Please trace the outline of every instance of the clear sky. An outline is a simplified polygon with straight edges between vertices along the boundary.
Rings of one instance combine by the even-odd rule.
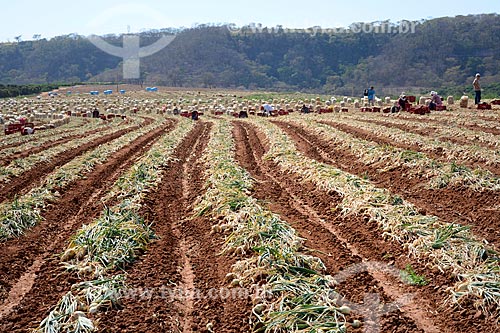
[[[55,36],[76,33],[81,35],[136,32],[146,29],[172,27],[191,27],[196,24],[209,23],[233,23],[239,26],[254,23],[260,23],[265,26],[272,27],[279,25],[291,28],[306,28],[318,25],[323,28],[346,27],[355,22],[367,22],[389,20],[396,22],[404,19],[411,20],[427,19],[448,16],[488,13],[500,13],[500,0],[416,0],[412,1],[380,0],[361,1],[351,0],[317,0],[313,1],[279,0],[249,0],[245,1],[229,0],[210,1],[188,0],[167,1],[155,0],[134,1],[130,0],[104,0],[68,1],[54,0],[50,1],[18,0],[8,1],[4,0],[1,4],[0,19],[0,41],[14,41],[14,37],[22,35],[21,40],[31,40],[35,34],[40,34],[42,38],[50,38]]]

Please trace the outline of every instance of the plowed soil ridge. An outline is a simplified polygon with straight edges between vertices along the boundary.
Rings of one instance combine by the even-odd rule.
[[[0,202],[8,199],[12,199],[16,196],[27,192],[31,188],[39,184],[41,179],[56,168],[67,163],[76,157],[99,146],[115,139],[139,128],[139,124],[102,137],[92,142],[83,145],[75,149],[61,153],[56,156],[48,162],[44,163],[40,163],[31,169],[12,179],[9,183],[0,185]],[[154,119],[146,118],[142,126],[146,126],[151,123]]]
[[[30,148],[18,153],[15,153],[8,156],[4,157],[0,160],[0,166],[4,166],[8,165],[12,161],[16,159],[28,157],[29,156],[43,151],[52,147],[66,143],[72,140],[82,138],[102,131],[106,128],[100,128],[92,130],[79,134],[72,135],[56,140],[48,141],[36,147]],[[19,147],[22,143],[18,145]]]
[[[471,124],[460,124],[453,122],[454,118],[449,119],[441,118],[422,118],[421,116],[417,117],[410,117],[406,116],[398,119],[417,122],[423,123],[427,123],[436,126],[441,125],[454,127],[456,126],[460,128],[465,128],[470,130],[488,133],[496,135],[500,135],[500,127],[496,128],[485,127],[479,124],[474,123],[474,119],[470,119]],[[495,123],[498,124],[497,120]]]
[[[415,151],[425,153],[429,157],[438,161],[448,163],[450,162],[444,154],[436,150],[431,152],[423,150],[417,143],[411,145],[395,142],[389,138],[377,135],[373,133],[352,126],[336,123],[332,121],[320,121],[318,122],[327,125],[328,125],[362,139],[372,141],[378,143]],[[475,168],[479,167],[483,169],[488,170],[500,177],[500,167],[496,165],[488,165],[479,161],[469,160],[467,161],[460,161],[460,164],[463,164],[471,168]]]
[[[327,164],[333,165],[342,170],[361,177],[368,177],[376,186],[388,189],[393,193],[399,195],[419,208],[422,213],[434,215],[447,222],[471,226],[475,234],[493,244],[500,245],[500,204],[498,200],[500,194],[496,191],[490,191],[476,192],[466,187],[456,188],[430,189],[426,187],[428,179],[416,177],[412,178],[405,176],[412,171],[404,167],[381,173],[375,168],[364,164],[354,155],[345,150],[339,149],[334,145],[322,138],[297,125],[279,122],[274,122],[291,137],[301,151],[310,157]]]
[[[146,198],[144,205],[144,214],[153,223],[152,227],[160,238],[151,245],[147,253],[131,267],[127,275],[127,284],[130,290],[140,290],[149,291],[148,297],[129,297],[124,300],[124,309],[100,314],[100,331],[108,333],[115,332],[206,332],[206,324],[212,324],[215,332],[245,332],[248,318],[251,308],[247,299],[223,298],[220,292],[225,286],[224,279],[235,259],[219,255],[223,241],[222,237],[209,234],[213,222],[204,218],[192,218],[194,201],[203,194],[205,166],[200,159],[206,146],[211,123],[199,123],[194,130],[175,151],[176,160],[165,171],[162,182],[157,190]]]
[[[28,141],[20,141],[9,143],[4,143],[3,138],[0,142],[0,150],[2,150],[15,147],[20,146],[26,143],[27,142],[38,142],[41,137],[37,135],[33,135],[35,136],[29,136],[27,140]],[[60,128],[52,130],[50,129],[42,132],[47,134],[48,135],[54,135],[52,134],[58,135],[70,133],[74,131],[76,127],[75,124],[71,124],[72,127],[67,128],[67,127],[64,129]],[[87,124],[91,121],[88,119],[84,119],[85,123]],[[7,138],[11,136],[13,135],[11,135],[5,136]],[[12,134],[16,136],[21,134],[17,134]]]
[[[55,254],[62,252],[67,244],[68,240],[81,225],[89,223],[98,217],[103,207],[99,199],[103,196],[122,173],[135,163],[136,158],[145,153],[154,142],[173,127],[173,122],[166,128],[160,128],[137,139],[129,145],[115,153],[103,164],[96,167],[86,178],[75,182],[63,190],[59,199],[43,213],[44,220],[31,231],[22,237],[8,241],[2,245],[2,255],[0,259],[0,285],[3,291],[2,300],[18,292],[11,290],[12,286],[23,286],[17,282],[38,260],[43,262],[37,271],[33,286],[30,290],[25,291],[18,303],[10,314],[4,314],[0,320],[0,332],[27,332],[29,327],[36,327],[42,318],[47,315],[49,308],[57,303],[60,298],[76,281],[75,277],[62,273],[59,259]],[[10,305],[3,303],[0,308]]]
[[[338,286],[339,292],[352,302],[359,303],[366,301],[363,297],[367,293],[376,293],[380,295],[383,303],[389,303],[403,296],[411,295],[414,299],[413,304],[402,308],[398,311],[387,314],[381,318],[380,324],[381,332],[444,332],[448,333],[467,332],[496,332],[492,319],[485,319],[483,314],[470,309],[460,311],[443,306],[443,300],[447,295],[445,288],[451,281],[446,277],[425,267],[425,263],[409,259],[400,245],[384,241],[376,225],[367,223],[362,217],[352,218],[342,218],[334,209],[342,199],[335,193],[327,193],[317,190],[313,185],[300,182],[292,175],[282,173],[274,163],[262,160],[265,148],[263,135],[250,125],[241,123],[236,127],[235,136],[238,147],[237,157],[240,164],[246,168],[257,181],[254,196],[267,202],[272,210],[278,213],[290,223],[299,233],[309,240],[305,245],[316,251],[314,255],[320,257],[326,265],[329,273],[335,277],[337,273],[355,264],[370,262],[375,262],[403,269],[409,263],[421,274],[425,273],[431,283],[425,287],[413,287],[402,283],[400,279],[370,269],[351,276]],[[475,315],[476,321],[470,321]]]
[[[402,130],[406,132],[412,133],[420,135],[427,137],[431,137],[438,138],[439,141],[444,142],[450,142],[455,144],[464,145],[468,145],[472,144],[489,149],[498,149],[493,144],[479,141],[480,140],[468,141],[467,139],[458,137],[447,137],[439,134],[439,130],[430,126],[423,129],[419,128],[418,126],[414,126],[383,121],[384,120],[363,119],[359,119],[359,121],[369,124],[374,124],[385,127],[390,128],[394,128]]]

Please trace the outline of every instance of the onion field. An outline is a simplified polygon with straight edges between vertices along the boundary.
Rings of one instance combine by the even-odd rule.
[[[65,119],[56,126],[39,129],[32,135],[9,134],[0,136],[0,332],[24,333],[159,332],[304,332],[493,333],[499,331],[500,289],[500,109],[482,110],[449,106],[448,110],[426,114],[361,112],[351,104],[343,105],[343,112],[301,114],[300,109],[310,96],[259,96],[248,93],[213,91],[162,90],[158,93],[131,92],[123,96],[100,96],[74,95],[0,101],[1,114],[30,116],[35,122],[50,118]],[[283,111],[269,117],[258,116],[266,102]],[[104,119],[90,117],[97,107]],[[195,109],[201,114],[197,121],[189,117]],[[327,98],[311,101],[320,108]],[[238,118],[239,111],[246,111],[248,118]]]

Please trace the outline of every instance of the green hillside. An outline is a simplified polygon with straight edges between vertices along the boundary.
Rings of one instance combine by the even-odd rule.
[[[477,72],[481,72],[486,95],[500,95],[500,15],[487,14],[441,18],[414,23],[414,32],[398,33],[400,26],[381,21],[372,25],[390,26],[394,33],[363,33],[352,29],[336,33],[316,31],[292,32],[280,27],[272,29],[245,27],[236,33],[225,26],[200,26],[192,29],[153,31],[141,34],[141,42],[146,45],[156,40],[162,33],[177,34],[176,39],[162,51],[141,60],[142,79],[148,84],[191,87],[204,87],[315,91],[342,94],[360,94],[365,87],[374,85],[377,91],[395,95],[401,90],[418,92],[431,89],[459,95],[464,91],[470,93],[473,76]],[[0,44],[0,84],[45,84],[58,82],[121,81],[121,59],[104,53],[82,36],[68,35],[46,40]],[[118,46],[121,42],[120,36],[104,36],[107,40]]]

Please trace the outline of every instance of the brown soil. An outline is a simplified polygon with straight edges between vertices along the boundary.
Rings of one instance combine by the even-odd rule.
[[[52,147],[66,143],[72,140],[79,139],[102,131],[106,128],[98,128],[100,129],[95,129],[81,134],[68,136],[64,138],[58,140],[48,141],[37,147],[34,147],[11,155],[3,158],[0,162],[0,166],[6,166],[16,159],[19,159],[27,157],[31,155],[36,154]]]
[[[418,122],[431,124],[435,125],[456,126],[456,124],[446,119],[440,118],[439,119],[433,118],[424,118],[420,116],[419,117],[403,118],[402,119],[410,121],[414,121]],[[471,124],[461,124],[460,127],[465,128],[470,130],[500,135],[500,128],[494,128],[484,127],[480,125],[474,123],[474,118],[470,119]]]
[[[37,326],[41,319],[69,288],[76,281],[75,277],[62,273],[59,259],[54,255],[63,251],[69,239],[82,224],[89,223],[99,215],[103,208],[100,199],[124,171],[132,165],[137,157],[142,155],[164,132],[173,128],[172,123],[166,128],[161,128],[139,138],[129,145],[112,155],[105,164],[99,165],[84,178],[71,184],[67,188],[61,189],[61,197],[43,213],[44,220],[31,231],[22,237],[10,240],[1,245],[2,253],[0,260],[0,269],[3,273],[0,278],[0,284],[3,290],[11,295],[19,294],[19,298],[14,302],[19,304],[14,306],[12,313],[5,311],[5,307],[12,307],[12,296],[0,306],[0,332],[27,332],[28,328]],[[32,288],[21,293],[17,290],[11,290],[12,286],[23,287],[22,278],[28,278],[27,284],[31,278],[22,274],[30,271],[39,261],[43,261],[39,268],[35,271],[36,277]]]
[[[15,142],[8,144],[1,144],[1,140],[0,143],[0,150],[19,146],[24,144],[24,142]],[[29,137],[29,142],[34,142],[38,141],[39,137],[39,136],[34,135]],[[73,131],[73,129],[66,129],[59,133],[69,133]],[[84,120],[87,124],[89,121],[89,119],[85,119],[84,117]],[[10,137],[12,135],[5,135],[7,136],[3,136],[6,138]],[[19,133],[17,134],[11,134],[14,135],[20,135]],[[47,130],[50,131],[52,130]]]
[[[462,138],[441,136],[437,128],[430,126],[423,129],[416,126],[412,126],[400,124],[390,123],[384,121],[380,121],[369,119],[364,120],[360,120],[360,121],[371,124],[374,124],[390,128],[396,128],[404,131],[428,137],[436,137],[440,141],[445,142],[449,142],[460,145],[469,145],[473,144],[490,149],[497,149],[494,145],[476,140],[469,141],[469,140]]]
[[[422,213],[438,216],[444,221],[471,226],[475,234],[495,244],[500,245],[500,208],[498,200],[499,195],[498,191],[491,191],[475,192],[468,188],[429,189],[425,187],[427,180],[423,178],[410,178],[406,175],[412,170],[403,167],[382,173],[378,170],[359,161],[358,157],[345,150],[339,149],[319,136],[315,135],[300,127],[287,123],[275,123],[292,138],[300,150],[310,157],[325,163],[334,165],[344,171],[363,177],[368,177],[370,181],[380,188],[385,188],[409,201],[419,208]]]
[[[18,176],[13,178],[6,184],[0,185],[0,202],[13,198],[27,192],[31,188],[39,184],[44,177],[58,167],[67,163],[76,157],[81,155],[99,146],[135,130],[141,126],[146,126],[154,120],[147,118],[142,125],[133,126],[99,138],[96,140],[83,145],[69,151],[63,152],[53,157],[50,161],[37,164],[36,166]]]
[[[333,121],[320,121],[320,123],[328,125],[355,136],[362,139],[396,147],[425,153],[429,157],[438,161],[445,162],[450,162],[442,151],[436,150],[431,152],[423,150],[418,143],[410,145],[395,142],[389,138],[381,136],[378,136],[368,131],[365,131],[356,127],[337,123]],[[496,175],[500,175],[500,165],[488,165],[482,162],[472,160],[462,161],[459,162],[471,168],[482,168],[490,171]]]
[[[298,231],[300,235],[308,239],[306,246],[317,251],[313,254],[322,259],[327,267],[328,273],[334,275],[343,272],[354,263],[373,261],[403,269],[409,263],[420,274],[425,274],[430,283],[424,287],[414,287],[403,284],[399,278],[385,274],[375,267],[369,268],[357,274],[346,274],[347,280],[338,286],[339,293],[352,302],[359,304],[368,302],[363,298],[369,293],[377,293],[381,298],[381,302],[386,304],[409,295],[414,296],[414,301],[398,310],[383,316],[381,320],[381,332],[478,332],[497,332],[493,319],[485,319],[484,315],[473,310],[458,310],[444,306],[443,301],[447,295],[446,287],[454,282],[451,278],[426,268],[424,262],[408,258],[406,253],[400,245],[384,240],[376,225],[366,222],[363,217],[352,217],[344,218],[334,211],[340,199],[336,193],[326,193],[317,189],[313,185],[300,182],[292,175],[282,173],[279,167],[268,161],[263,161],[262,156],[265,150],[263,134],[247,124],[238,121],[235,132],[238,149],[237,155],[239,163],[247,169],[256,180],[254,196],[268,202],[271,209],[278,213]]]
[[[132,290],[148,290],[152,292],[150,298],[126,298],[123,310],[107,312],[100,315],[100,327],[102,332],[206,332],[206,325],[212,322],[215,332],[243,332],[247,331],[249,313],[251,308],[247,299],[224,299],[218,296],[219,291],[226,287],[224,279],[234,262],[233,258],[219,255],[223,241],[222,236],[210,235],[212,222],[204,218],[191,218],[194,201],[203,193],[205,167],[200,160],[207,143],[210,127],[209,123],[203,123],[198,125],[194,131],[175,152],[176,161],[167,168],[159,188],[145,200],[144,216],[147,216],[160,239],[152,244],[147,253],[133,265],[127,275],[127,285]]]

